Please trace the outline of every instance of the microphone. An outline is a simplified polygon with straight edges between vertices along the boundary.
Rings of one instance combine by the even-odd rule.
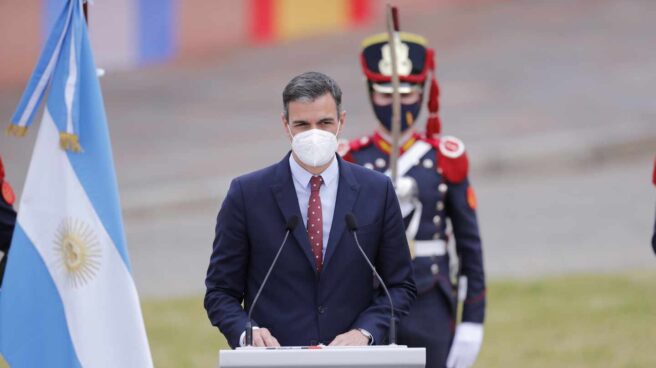
[[[371,262],[364,251],[359,242],[356,231],[357,231],[357,222],[355,217],[352,213],[348,213],[345,218],[347,224],[348,230],[352,233],[357,246],[364,258],[378,280],[380,284],[383,288],[389,301],[390,307],[390,317],[389,340],[389,345],[396,345],[396,327],[394,315],[394,309],[392,300],[391,295],[388,290],[384,282]]]
[[[253,301],[249,309],[247,323],[246,322],[245,345],[248,346],[252,346],[253,342],[253,334],[252,313],[262,291],[280,255],[288,237],[291,231],[295,228],[299,221],[299,217],[297,215],[293,215],[289,217],[285,226],[286,231],[285,235],[276,255],[273,260]]]

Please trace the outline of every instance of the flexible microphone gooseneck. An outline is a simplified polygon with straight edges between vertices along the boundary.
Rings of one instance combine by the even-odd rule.
[[[345,218],[347,224],[348,230],[352,233],[355,240],[357,246],[367,263],[382,286],[388,298],[390,306],[390,317],[389,340],[389,345],[396,345],[396,327],[394,315],[394,309],[392,300],[391,295],[388,290],[384,282],[371,262],[364,251],[359,242],[356,231],[357,231],[357,222],[355,217],[352,213],[348,213]]]
[[[285,235],[276,255],[270,266],[256,295],[250,307],[246,324],[245,343],[246,346],[252,346],[253,342],[253,334],[252,313],[262,291],[280,255],[288,237],[291,232],[295,228],[299,221],[299,217],[296,215],[291,215],[288,220],[285,227],[286,231]]]

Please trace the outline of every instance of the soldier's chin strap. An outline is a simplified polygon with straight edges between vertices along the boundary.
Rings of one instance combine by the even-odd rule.
[[[427,67],[431,77],[429,93],[427,101],[427,105],[429,112],[429,116],[426,127],[426,137],[430,139],[439,134],[441,130],[441,122],[438,115],[439,107],[439,86],[438,86],[435,74],[435,53],[433,49],[427,47],[426,58]]]

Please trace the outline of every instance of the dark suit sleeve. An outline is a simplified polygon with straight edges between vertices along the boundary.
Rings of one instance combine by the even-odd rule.
[[[211,323],[219,328],[226,337],[231,347],[239,347],[239,338],[244,329],[248,317],[242,306],[242,302],[244,298],[249,259],[249,242],[246,229],[246,221],[244,205],[241,187],[237,178],[231,184],[227,195],[218,214],[212,253],[205,282],[207,287],[204,303]]]
[[[395,310],[395,315],[397,319],[408,314],[411,304],[414,300],[417,293],[412,274],[411,260],[399,204],[391,182],[387,179],[387,185],[385,201],[385,212],[383,218],[381,242],[379,246],[378,253],[374,264],[381,277],[387,286],[392,298]],[[353,328],[362,328],[371,333],[376,343],[381,344],[386,340],[389,327],[390,309],[387,297],[381,287],[371,306],[361,313]]]
[[[460,274],[467,277],[467,296],[463,304],[462,322],[483,323],[485,314],[486,290],[481,241],[475,210],[469,205],[467,196],[470,185],[469,181],[467,179],[457,184],[450,184],[448,189],[447,208],[452,223],[456,244],[456,248],[460,262]]]

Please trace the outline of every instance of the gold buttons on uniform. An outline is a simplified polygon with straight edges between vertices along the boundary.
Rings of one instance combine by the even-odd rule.
[[[441,217],[439,215],[435,215],[437,216],[434,216],[433,221],[435,225],[439,224],[441,221]]]
[[[444,193],[446,192],[448,188],[446,184],[445,183],[441,183],[440,185],[439,183],[438,190],[439,192]]]

